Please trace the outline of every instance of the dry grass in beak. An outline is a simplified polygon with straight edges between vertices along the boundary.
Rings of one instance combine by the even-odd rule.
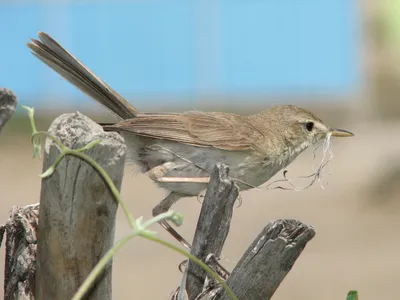
[[[314,160],[316,157],[316,153],[318,149],[322,147],[323,156],[317,168],[314,168],[314,173],[306,176],[300,176],[297,178],[306,179],[312,179],[307,185],[303,187],[299,187],[294,184],[293,179],[287,178],[288,171],[286,170],[283,171],[283,178],[275,181],[261,188],[271,189],[275,189],[292,190],[299,191],[307,189],[310,187],[318,180],[322,189],[325,189],[321,181],[322,171],[334,157],[332,150],[331,138],[333,135],[331,132],[327,134],[326,139],[322,142],[315,146],[314,151]],[[271,186],[277,183],[281,183],[285,182],[289,184],[289,188],[281,185],[277,186]]]

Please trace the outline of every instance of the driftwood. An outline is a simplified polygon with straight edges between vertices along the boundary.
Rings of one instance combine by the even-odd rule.
[[[36,287],[36,299],[71,299],[81,284],[103,255],[113,246],[117,205],[100,176],[87,162],[75,157],[67,156],[60,163],[53,174],[49,178],[43,179],[41,188],[38,240]],[[120,189],[123,174],[125,157],[125,147],[122,138],[116,133],[105,133],[100,126],[80,113],[62,115],[53,122],[50,128],[49,133],[57,137],[65,146],[75,149],[82,147],[98,138],[103,141],[85,153],[99,163],[108,173],[116,186]],[[100,277],[85,299],[111,299],[111,264]],[[47,170],[60,155],[60,149],[48,139],[45,148],[43,170]]]
[[[5,88],[0,88],[0,133],[15,111],[17,100],[15,95],[12,91]]]
[[[229,275],[226,283],[239,299],[247,300],[270,299],[280,284],[291,269],[307,243],[312,239],[315,234],[314,228],[303,224],[296,220],[278,220],[268,224],[249,247],[230,275],[225,273],[221,267],[212,261],[206,261],[209,256],[218,258],[229,230],[233,207],[238,191],[232,179],[228,177],[229,168],[218,164],[213,171],[200,215],[193,243],[192,254],[207,263],[222,276]],[[194,299],[198,300],[205,299],[231,299],[213,280],[206,280],[206,273],[192,262],[189,262],[185,271],[181,285],[171,297],[171,299]]]

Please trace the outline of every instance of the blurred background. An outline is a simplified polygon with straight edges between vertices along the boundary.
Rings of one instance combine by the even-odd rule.
[[[230,233],[224,249],[222,263],[231,270],[251,242],[269,221],[279,218],[294,218],[315,226],[317,233],[278,290],[273,299],[344,299],[348,290],[357,288],[362,299],[399,299],[400,262],[398,258],[400,217],[400,138],[400,0],[368,0],[244,1],[178,0],[96,1],[14,1],[0,1],[1,63],[0,86],[9,88],[17,94],[19,103],[35,107],[38,127],[44,130],[60,114],[79,110],[97,121],[108,121],[114,119],[104,109],[83,95],[30,54],[25,43],[40,31],[50,34],[141,111],[180,111],[192,109],[250,114],[274,105],[287,103],[299,105],[314,112],[330,125],[355,132],[353,139],[334,140],[333,147],[334,158],[329,167],[329,177],[324,178],[324,190],[317,184],[304,191],[257,190],[242,192],[243,205],[235,209]],[[184,258],[155,244],[137,238],[121,251],[114,260],[113,292],[116,299],[165,299],[180,284],[181,275],[177,266]],[[0,186],[2,190],[0,213],[0,223],[6,222],[12,205],[23,205],[39,202],[41,159],[32,159],[29,120],[19,106],[17,111],[0,136]],[[133,167],[126,166],[122,194],[135,216],[150,217],[152,209],[165,194],[143,175],[133,175]],[[184,213],[186,222],[179,231],[190,240],[193,235],[200,206],[195,198],[188,198],[175,205],[174,210]],[[314,162],[310,152],[301,156],[289,169],[293,174],[308,175]],[[120,238],[128,229],[123,215],[119,214],[116,239]],[[172,240],[160,227],[155,226],[161,237]],[[0,267],[5,258],[1,252]]]

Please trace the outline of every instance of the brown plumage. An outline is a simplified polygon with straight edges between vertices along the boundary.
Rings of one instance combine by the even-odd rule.
[[[204,147],[213,147],[224,150],[247,150],[255,148],[255,142],[263,137],[262,133],[251,123],[251,119],[239,115],[224,113],[208,113],[197,111],[169,114],[137,114],[134,118],[122,121],[112,126],[105,126],[106,130],[124,131],[147,137],[168,140],[195,146]]]
[[[236,179],[241,189],[247,189],[261,184],[267,181],[280,170],[288,165],[306,148],[326,138],[328,133],[334,136],[352,136],[348,131],[330,129],[316,116],[304,109],[291,105],[277,106],[254,115],[246,116],[220,112],[208,112],[192,111],[181,113],[140,113],[122,97],[48,35],[44,33],[39,33],[39,39],[27,44],[33,54],[90,97],[107,108],[122,120],[116,124],[103,126],[105,130],[118,131],[124,137],[128,150],[128,157],[144,172],[149,172],[149,176],[160,186],[171,192],[153,211],[155,215],[165,211],[182,196],[196,195],[206,188],[206,180],[215,164],[220,162],[230,166],[230,175]],[[167,223],[162,222],[163,226],[187,247],[188,245]]]

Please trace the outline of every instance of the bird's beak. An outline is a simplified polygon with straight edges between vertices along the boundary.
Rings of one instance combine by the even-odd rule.
[[[337,137],[349,137],[354,136],[354,134],[348,131],[340,129],[331,129],[330,132],[332,136]]]

